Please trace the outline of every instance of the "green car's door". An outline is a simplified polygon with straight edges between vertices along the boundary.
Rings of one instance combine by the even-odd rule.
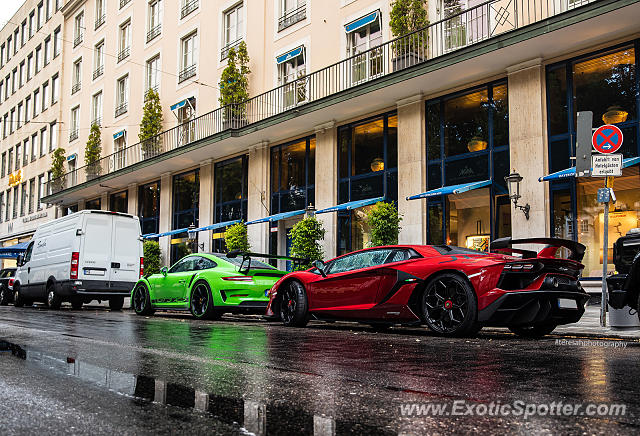
[[[172,266],[169,270],[167,276],[161,276],[155,280],[154,287],[157,301],[154,305],[161,306],[186,306],[188,302],[188,298],[186,291],[192,276],[196,273],[195,268],[195,257],[185,257]]]

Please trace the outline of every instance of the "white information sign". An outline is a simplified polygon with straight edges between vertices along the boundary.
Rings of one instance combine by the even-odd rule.
[[[622,168],[623,154],[599,154],[592,156],[592,168],[591,177],[622,176]]]

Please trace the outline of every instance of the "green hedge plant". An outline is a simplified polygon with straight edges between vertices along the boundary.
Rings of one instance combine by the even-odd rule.
[[[366,220],[371,230],[371,246],[394,245],[398,243],[398,236],[401,228],[400,225],[402,218],[398,213],[396,205],[392,202],[377,202],[368,214]]]
[[[246,252],[250,250],[250,245],[248,241],[247,228],[246,223],[238,223],[228,227],[225,233],[225,243],[228,251],[238,250]]]
[[[145,275],[156,274],[160,272],[161,258],[161,252],[159,243],[156,241],[147,241],[143,243],[144,261],[144,271]]]
[[[322,260],[324,254],[319,241],[324,239],[325,231],[321,222],[314,217],[308,217],[296,223],[289,233],[292,242],[291,249],[291,256],[309,259],[309,262],[304,264],[298,264],[295,269],[298,270],[305,270],[311,267],[314,260]]]

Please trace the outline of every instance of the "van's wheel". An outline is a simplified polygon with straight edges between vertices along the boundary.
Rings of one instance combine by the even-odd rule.
[[[76,297],[71,299],[71,305],[74,310],[78,310],[82,308],[84,303],[83,299],[78,297]]]
[[[47,306],[51,309],[56,310],[60,309],[62,302],[61,298],[55,291],[55,285],[52,283],[47,286],[47,302],[46,300]]]
[[[221,318],[222,312],[215,308],[210,286],[206,281],[201,280],[195,283],[192,289],[190,299],[190,311],[193,316],[198,319],[217,320]]]
[[[10,300],[10,294],[7,288],[3,285],[1,285],[0,288],[0,306],[5,306],[9,304]]]
[[[515,326],[509,326],[508,329],[513,333],[521,337],[535,339],[543,337],[551,333],[557,326],[556,324],[543,324],[541,325]]]
[[[474,290],[470,284],[457,274],[445,273],[434,278],[428,282],[422,295],[421,307],[423,319],[431,330],[441,335],[458,337],[463,336],[473,336],[480,330],[481,326],[477,321],[477,299]]]
[[[17,287],[14,291],[14,307],[20,307],[33,305],[31,301],[24,298],[21,293],[19,287]],[[16,288],[16,287],[16,286],[13,287]]]
[[[122,309],[124,304],[124,297],[113,297],[109,299],[109,307],[111,310],[118,311]]]
[[[305,289],[301,283],[295,280],[293,280],[284,286],[280,303],[280,317],[285,326],[298,327],[302,327],[306,326],[309,320],[308,304],[308,300]]]
[[[151,305],[149,293],[145,285],[141,283],[136,286],[133,292],[131,304],[136,314],[142,316],[151,315],[155,312]]]

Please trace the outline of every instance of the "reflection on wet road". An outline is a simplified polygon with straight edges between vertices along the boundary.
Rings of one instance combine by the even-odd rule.
[[[128,311],[116,312],[90,309],[54,312],[43,309],[0,307],[0,363],[10,359],[29,375],[33,371],[33,382],[56,386],[62,390],[70,378],[105,397],[116,394],[129,400],[131,409],[153,402],[199,414],[196,422],[211,420],[212,432],[247,431],[256,434],[402,434],[494,432],[557,433],[637,432],[640,421],[637,413],[640,346],[633,342],[625,349],[557,346],[553,338],[536,341],[522,340],[508,334],[484,334],[474,339],[442,339],[420,329],[394,329],[384,334],[356,324],[311,324],[311,328],[293,329],[249,317],[236,317],[217,322],[195,321],[181,315],[141,318]],[[522,416],[403,416],[401,407],[412,404],[452,404],[459,399],[473,405],[524,403],[611,403],[627,405],[626,415],[613,417],[555,416],[532,416],[525,420]],[[171,414],[153,412],[154,418],[163,423],[163,432],[176,427]],[[0,381],[13,382],[9,377],[0,373]],[[88,401],[86,413],[96,413]],[[105,415],[106,421],[119,418]]]

